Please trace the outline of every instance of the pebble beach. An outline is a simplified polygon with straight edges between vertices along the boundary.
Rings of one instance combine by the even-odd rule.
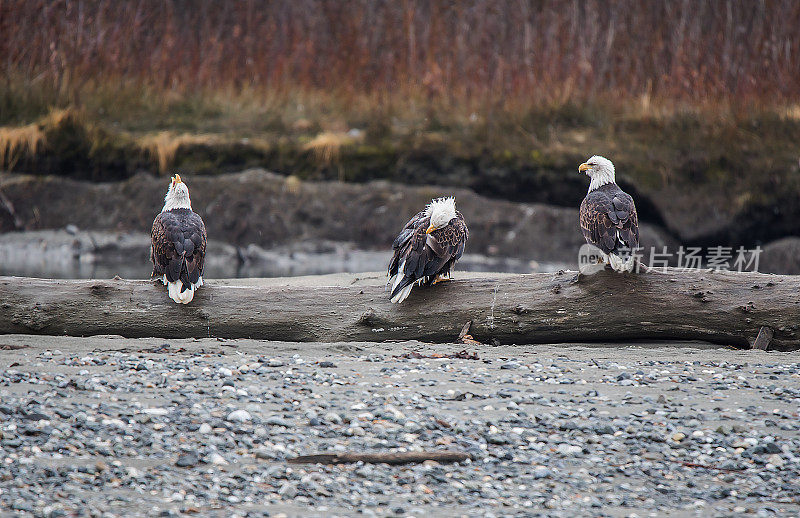
[[[209,339],[197,340],[129,339],[114,336],[83,338],[7,335],[0,340],[0,516],[14,516],[552,516],[797,516],[800,511],[800,367],[796,353],[743,351],[697,343],[650,343],[629,345],[490,346],[434,345],[416,342],[311,344]],[[317,453],[404,452],[457,451],[469,455],[463,463],[449,464],[289,464],[289,458]]]

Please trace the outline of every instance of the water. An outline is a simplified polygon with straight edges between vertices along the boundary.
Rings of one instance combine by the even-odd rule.
[[[109,279],[117,276],[128,279],[149,279],[152,271],[149,255],[149,236],[137,234],[82,232],[72,234],[62,231],[40,231],[0,235],[0,275],[68,279]],[[238,248],[219,242],[209,242],[204,275],[206,279],[227,278],[281,277],[337,273],[350,273],[385,270],[391,257],[390,250],[361,250],[348,243],[306,242],[269,250],[254,245]],[[525,273],[540,271],[555,271],[567,265],[550,263],[544,264],[513,258],[490,257],[466,253],[457,266],[457,271]]]

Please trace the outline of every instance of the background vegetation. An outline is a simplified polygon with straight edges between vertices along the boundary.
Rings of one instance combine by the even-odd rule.
[[[299,0],[288,2],[185,0],[162,1],[6,0],[0,3],[0,168],[105,181],[128,177],[139,171],[215,173],[259,166],[303,178],[360,181],[383,178],[404,182],[466,186],[490,196],[575,206],[585,191],[585,180],[574,173],[577,163],[596,152],[614,159],[625,187],[638,194],[641,216],[687,238],[709,241],[729,239],[734,225],[756,225],[748,243],[791,233],[791,214],[800,216],[797,144],[800,134],[800,3],[792,0],[666,1],[623,0],[523,1],[484,2]]]
[[[465,2],[300,0],[290,2],[165,1],[141,0],[123,3],[85,0],[22,0],[3,3],[1,48],[4,74],[53,91],[51,102],[81,101],[82,96],[108,84],[195,95],[207,92],[266,95],[322,90],[345,96],[374,95],[376,103],[397,93],[448,103],[499,103],[506,106],[577,103],[608,97],[612,99],[648,98],[690,101],[717,100],[792,102],[798,98],[800,4],[792,0],[667,1],[629,0]]]

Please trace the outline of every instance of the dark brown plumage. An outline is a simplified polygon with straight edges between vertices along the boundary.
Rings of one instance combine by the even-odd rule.
[[[390,279],[390,296],[394,302],[402,302],[408,294],[408,290],[402,296],[401,292],[416,283],[431,285],[441,277],[447,277],[458,259],[462,256],[469,235],[469,231],[462,214],[456,210],[456,217],[451,219],[447,225],[427,233],[431,218],[423,211],[415,215],[404,227],[393,243],[394,253],[389,265],[388,271]]]
[[[203,271],[207,239],[205,227],[201,217],[189,209],[180,208],[162,212],[155,218],[151,233],[151,260],[154,266],[152,276],[165,276],[168,282],[182,281],[181,293],[199,282]]]
[[[620,189],[618,185],[612,182],[601,186],[587,194],[580,206],[580,225],[584,236],[587,242],[600,248],[604,253],[609,254],[617,252],[622,249],[629,249],[628,253],[639,246],[639,237],[638,220],[635,205],[632,197]]]

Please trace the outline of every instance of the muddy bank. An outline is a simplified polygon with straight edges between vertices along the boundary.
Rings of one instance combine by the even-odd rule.
[[[234,174],[187,177],[194,208],[205,220],[210,239],[241,247],[253,244],[266,249],[312,241],[346,242],[365,250],[388,250],[397,232],[408,219],[435,196],[456,195],[459,209],[466,215],[471,231],[468,253],[543,263],[574,263],[583,240],[578,224],[577,208],[566,208],[489,199],[467,190],[438,187],[412,187],[383,182],[356,184],[337,182],[304,182],[292,177],[287,178],[261,170],[251,170]],[[60,229],[71,223],[79,229],[147,233],[162,205],[167,179],[141,174],[122,182],[98,184],[61,178],[14,175],[0,175],[0,189],[14,206],[15,215],[24,230]],[[642,246],[675,246],[675,241],[655,226],[642,224]]]
[[[613,158],[619,184],[636,199],[640,220],[658,226],[689,246],[751,246],[798,234],[794,222],[800,219],[800,180],[796,149],[800,128],[797,120],[766,115],[724,122],[675,116],[666,119],[581,116],[560,117],[555,114],[526,121],[527,133],[517,124],[488,128],[431,127],[409,133],[407,129],[356,124],[348,130],[324,131],[314,123],[263,132],[245,132],[246,138],[219,133],[142,132],[149,124],[137,124],[137,132],[122,131],[117,124],[95,122],[76,109],[56,110],[28,126],[4,128],[9,136],[0,146],[0,169],[97,182],[121,182],[143,172],[168,171],[215,177],[250,168],[260,168],[311,181],[337,180],[360,184],[381,180],[407,185],[443,185],[453,189],[469,189],[488,198],[575,208],[586,192],[586,179],[577,173],[576,166],[594,152]],[[21,229],[25,223],[14,216],[13,203],[6,203],[0,191],[0,230]]]
[[[793,275],[800,275],[800,238],[793,237],[778,240],[768,244],[764,247],[761,257],[760,271],[768,273],[779,273]]]

